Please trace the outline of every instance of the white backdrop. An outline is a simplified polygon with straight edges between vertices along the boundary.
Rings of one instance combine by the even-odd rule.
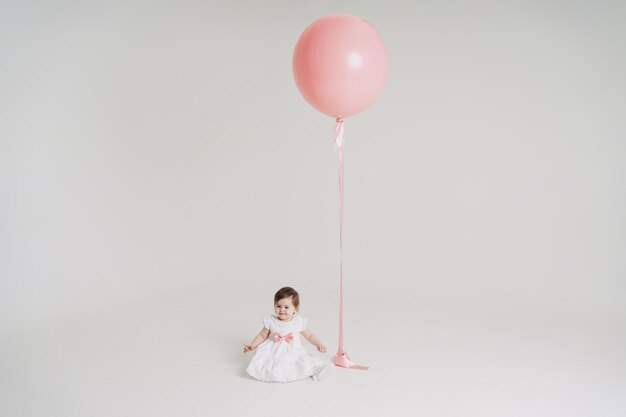
[[[242,415],[283,390],[306,414],[355,415],[422,411],[428,415],[623,415],[626,410],[626,217],[626,4],[618,1],[543,2],[249,1],[3,2],[0,8],[0,412],[5,416],[221,415]],[[345,271],[347,348],[357,362],[370,362],[371,372],[354,374],[336,370],[335,377],[318,385],[267,385],[246,379],[239,347],[259,330],[262,316],[271,312],[272,295],[282,284],[298,288],[313,327],[333,352],[337,342],[338,252],[337,161],[332,142],[333,120],[313,110],[299,95],[291,74],[291,53],[301,31],[316,18],[334,12],[348,12],[366,18],[379,30],[389,50],[388,87],[370,109],[346,121]],[[369,404],[341,403],[337,392],[369,396]],[[243,388],[251,402],[232,401]]]

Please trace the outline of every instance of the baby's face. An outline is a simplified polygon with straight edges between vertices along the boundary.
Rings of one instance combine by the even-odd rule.
[[[291,296],[280,300],[275,304],[275,314],[278,319],[282,321],[290,321],[293,317],[296,312],[296,309],[293,304]]]

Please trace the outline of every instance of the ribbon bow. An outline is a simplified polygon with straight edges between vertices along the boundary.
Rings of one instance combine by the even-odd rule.
[[[286,334],[288,335],[283,336],[278,333],[275,333],[274,337],[274,341],[277,342],[284,341],[288,343],[290,343],[292,342],[294,338],[292,334],[293,333]]]

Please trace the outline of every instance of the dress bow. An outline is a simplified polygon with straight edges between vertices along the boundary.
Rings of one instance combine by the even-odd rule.
[[[290,333],[286,335],[283,336],[278,333],[275,333],[274,337],[274,341],[277,342],[284,341],[288,343],[290,343],[292,342],[294,338],[292,334],[293,333]]]

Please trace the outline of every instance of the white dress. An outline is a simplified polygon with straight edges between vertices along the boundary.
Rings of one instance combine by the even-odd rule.
[[[313,355],[302,344],[302,337],[300,332],[306,329],[306,318],[295,316],[290,322],[284,322],[273,316],[268,316],[263,319],[264,328],[271,330],[268,338],[256,348],[256,352],[246,371],[254,378],[262,381],[275,382],[287,382],[301,380],[313,376],[329,363]]]

